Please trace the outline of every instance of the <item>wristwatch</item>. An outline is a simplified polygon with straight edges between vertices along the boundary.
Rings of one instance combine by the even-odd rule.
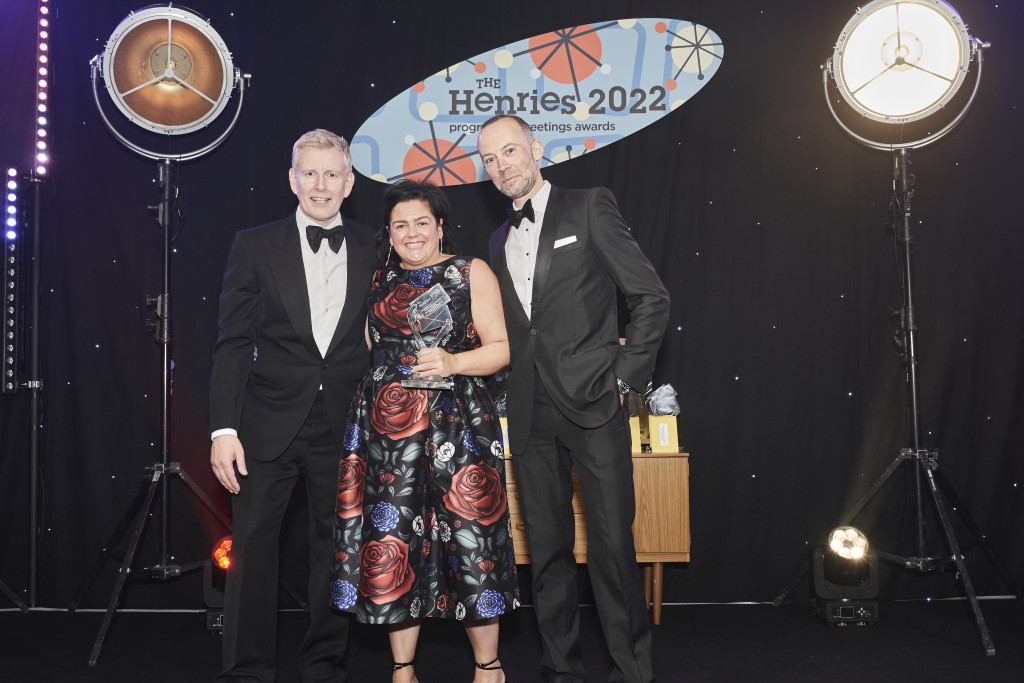
[[[631,391],[631,387],[626,383],[620,379],[616,379],[617,389],[619,394],[626,395]]]

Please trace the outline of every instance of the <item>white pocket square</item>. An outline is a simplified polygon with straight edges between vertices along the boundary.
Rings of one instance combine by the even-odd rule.
[[[573,243],[577,241],[577,239],[575,235],[555,240],[553,248],[556,249],[565,245]]]

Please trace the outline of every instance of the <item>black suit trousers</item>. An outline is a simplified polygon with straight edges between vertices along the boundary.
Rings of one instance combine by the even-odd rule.
[[[319,395],[299,433],[281,456],[268,462],[247,459],[248,477],[240,478],[241,490],[232,500],[233,520],[232,564],[226,581],[223,638],[223,671],[217,681],[270,683],[275,680],[281,531],[284,514],[296,485],[304,480],[308,502],[309,554],[308,605],[310,624],[299,654],[299,672],[302,683],[341,683],[348,680],[344,662],[350,618],[329,608],[330,576],[339,455],[323,399]]]
[[[609,682],[647,683],[654,680],[652,669],[652,633],[631,528],[636,513],[628,419],[624,409],[602,426],[588,430],[575,424],[558,411],[537,375],[529,439],[522,455],[514,457],[517,484],[531,553],[534,599],[542,644],[541,666],[550,681],[583,681],[576,568],[573,550],[575,532],[571,472],[574,467],[581,484],[587,515],[588,539],[587,563],[601,624],[614,665]]]

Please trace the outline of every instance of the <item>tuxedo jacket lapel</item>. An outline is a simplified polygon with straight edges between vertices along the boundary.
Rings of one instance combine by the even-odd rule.
[[[533,291],[531,306],[531,320],[537,318],[537,313],[541,308],[546,290],[552,258],[554,243],[558,235],[564,203],[564,194],[560,189],[552,185],[542,223],[534,274]]]
[[[512,315],[525,328],[529,323],[522,305],[518,298],[508,267],[504,250],[505,243],[512,228],[507,221],[492,237],[491,249],[492,259],[491,267],[497,276],[499,281],[500,290],[503,296],[503,308],[506,316]]]
[[[319,357],[320,353],[313,336],[310,304],[298,233],[294,220],[285,219],[277,236],[267,243],[268,259],[272,267],[274,279],[290,322],[305,346]]]
[[[345,244],[347,255],[347,286],[345,302],[335,331],[327,351],[328,356],[334,351],[344,334],[351,326],[359,324],[365,328],[365,321],[355,320],[365,303],[356,293],[363,291],[372,278],[376,260],[370,242],[363,238],[362,234],[354,230],[347,230]]]

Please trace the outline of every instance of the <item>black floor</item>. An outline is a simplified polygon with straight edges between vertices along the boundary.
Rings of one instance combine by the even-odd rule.
[[[881,620],[871,627],[830,627],[810,615],[805,605],[687,605],[663,607],[662,623],[655,628],[655,669],[660,681],[852,681],[1024,681],[1024,604],[1013,600],[985,600],[980,604],[996,648],[996,656],[985,656],[972,614],[964,601],[881,603]],[[96,668],[87,664],[103,615],[98,612],[31,611],[1,610],[0,615],[0,681],[7,683],[40,683],[82,681],[113,683],[181,683],[212,680],[219,667],[220,637],[206,631],[204,614],[192,612],[120,612],[115,618]],[[416,670],[421,682],[473,680],[471,654],[463,632],[457,623],[429,622],[423,626]],[[537,682],[539,647],[531,608],[524,608],[502,618],[501,656],[511,683]],[[388,681],[390,659],[384,632],[375,627],[357,626],[350,643],[349,667],[352,683]],[[304,627],[304,613],[281,612],[279,683],[295,683],[294,659]],[[583,609],[584,651],[589,681],[606,681],[609,668],[594,608]]]

